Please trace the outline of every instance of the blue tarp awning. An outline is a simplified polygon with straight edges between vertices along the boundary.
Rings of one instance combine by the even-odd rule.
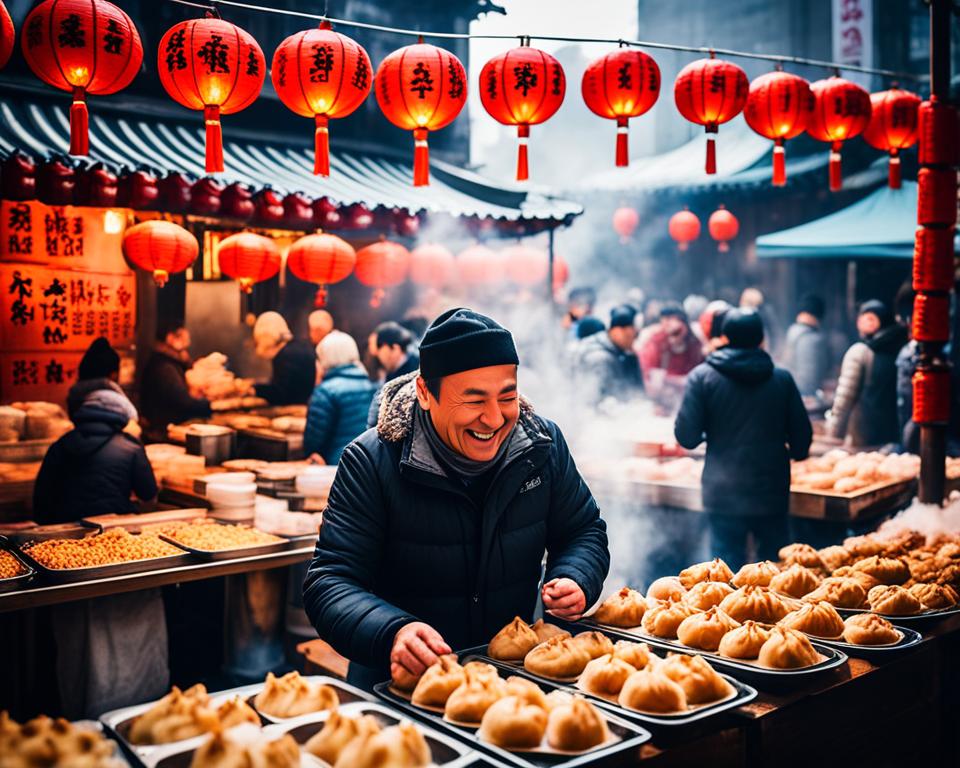
[[[884,186],[861,200],[832,214],[792,228],[762,236],[757,239],[757,256],[764,258],[912,258],[917,220],[917,183],[905,180],[899,190]]]

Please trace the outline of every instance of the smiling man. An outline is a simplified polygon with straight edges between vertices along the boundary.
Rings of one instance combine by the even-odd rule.
[[[537,602],[544,552],[547,566],[539,593],[545,609],[562,618],[577,619],[598,597],[609,566],[606,527],[556,425],[534,414],[532,406],[517,393],[518,356],[511,333],[487,317],[462,307],[442,314],[430,325],[420,346],[421,369],[385,385],[376,429],[369,430],[344,451],[330,495],[316,552],[304,585],[304,605],[320,636],[351,660],[349,681],[367,687],[389,675],[419,675],[443,652],[483,644],[516,615],[531,621]]]

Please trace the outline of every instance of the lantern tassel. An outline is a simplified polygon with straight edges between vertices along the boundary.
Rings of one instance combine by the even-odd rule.
[[[204,107],[205,130],[205,169],[207,173],[214,173],[223,172],[224,168],[222,133],[220,118],[220,107],[216,105],[208,105]]]
[[[716,159],[716,144],[714,135],[717,131],[715,125],[712,131],[709,125],[707,128],[708,133],[707,138],[705,172],[710,175],[716,174],[717,170]]]
[[[324,177],[328,177],[330,173],[329,152],[329,139],[328,120],[327,116],[319,114],[315,116],[315,156],[314,175],[319,175]]]
[[[518,152],[516,181],[525,181],[529,179],[528,156],[529,125],[518,125]]]
[[[320,285],[315,293],[314,304],[315,308],[322,308],[326,306],[328,292],[325,285]]]
[[[373,308],[378,308],[381,306],[384,299],[386,295],[386,291],[382,288],[376,288],[372,293],[370,301],[370,306]]]
[[[831,149],[829,160],[829,187],[831,191],[840,191],[842,187],[841,155],[840,152],[841,142],[834,142]]]
[[[89,154],[88,126],[89,119],[85,98],[85,90],[79,87],[74,89],[70,115],[70,155],[85,156]]]
[[[888,186],[893,189],[897,189],[901,188],[901,161],[896,149],[890,152],[888,168]]]
[[[625,167],[629,165],[628,156],[628,120],[624,117],[617,117],[617,124],[616,151],[616,167]]]
[[[415,147],[414,152],[414,175],[413,186],[424,186],[429,185],[429,151],[427,139],[428,132],[426,128],[418,128],[414,130]]]
[[[162,269],[155,269],[153,273],[153,278],[155,283],[158,288],[163,288],[166,284],[168,280],[169,275],[167,271]]]
[[[723,253],[729,252],[730,249],[729,244],[725,241],[720,241],[718,245],[718,252]]]
[[[786,185],[785,146],[784,148],[782,139],[777,139],[773,154],[773,175],[772,182],[773,186],[781,187]]]

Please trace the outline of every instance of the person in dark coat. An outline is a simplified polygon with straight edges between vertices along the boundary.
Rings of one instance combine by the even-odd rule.
[[[117,393],[124,394],[118,383],[119,379],[120,357],[105,337],[99,337],[92,342],[82,357],[77,370],[77,382],[69,389],[67,397],[67,414],[72,418],[74,413],[83,403],[87,395],[99,389],[111,389]]]
[[[900,442],[901,436],[897,405],[897,355],[908,339],[906,329],[898,323],[886,305],[876,299],[862,304],[856,323],[861,339],[852,345],[844,355],[833,405],[827,417],[827,434],[832,437],[845,440],[854,447],[877,446]]]
[[[346,446],[367,429],[367,415],[377,387],[369,378],[361,363],[356,342],[347,333],[332,331],[317,346],[317,358],[322,378],[310,398],[304,435],[304,450],[307,456],[318,455],[327,464],[336,464]]]
[[[807,457],[812,437],[811,424],[792,376],[785,370],[775,367],[769,355],[759,347],[763,340],[763,322],[756,312],[730,309],[722,327],[728,341],[728,345],[711,353],[688,377],[685,394],[675,424],[675,437],[680,445],[691,450],[706,440],[706,456],[702,480],[703,503],[709,519],[713,554],[724,559],[733,568],[756,559],[776,559],[778,548],[787,542],[791,459],[798,460]],[[747,553],[749,537],[756,544],[756,552]]]
[[[306,341],[295,339],[282,315],[268,310],[258,317],[253,330],[256,352],[258,356],[272,361],[272,373],[270,382],[257,384],[255,388],[256,395],[265,399],[273,405],[307,404],[316,383],[316,371],[315,348]]]
[[[75,428],[52,444],[45,455],[35,484],[33,506],[34,519],[41,524],[63,523],[101,514],[134,512],[135,508],[130,498],[131,492],[144,502],[157,496],[157,484],[142,443],[124,430],[128,423],[137,421],[137,412],[125,395],[112,389],[97,389],[89,393],[72,415]]]
[[[144,367],[140,380],[140,408],[144,423],[144,437],[150,441],[166,441],[168,424],[182,423],[191,419],[207,417],[211,415],[210,403],[206,398],[193,396],[187,383],[186,372],[191,366],[189,351],[191,340],[189,332],[180,322],[169,322],[158,327],[156,344],[152,355]]]
[[[632,349],[639,333],[635,325],[637,311],[631,306],[624,304],[611,309],[610,325],[606,332],[592,334],[581,341],[577,349],[574,375],[580,382],[584,395],[592,405],[608,398],[627,401],[644,391],[639,360]]]
[[[827,341],[819,326],[826,312],[823,299],[816,295],[808,294],[800,298],[799,310],[794,323],[789,328],[786,335],[784,365],[792,374],[802,396],[816,397],[826,377],[829,363]]]
[[[421,344],[421,372],[396,379],[384,386],[384,402],[377,428],[367,431],[345,449],[331,490],[317,548],[304,585],[304,606],[320,636],[350,660],[349,681],[368,686],[393,674],[419,675],[444,652],[485,643],[515,616],[531,621],[536,606],[545,550],[547,567],[539,593],[545,609],[562,618],[575,619],[598,599],[609,565],[606,526],[556,424],[538,416],[517,391],[517,353],[511,333],[489,318],[462,307],[442,314],[431,324]]]
[[[369,346],[368,351],[385,373],[384,383],[419,370],[419,354],[411,348],[414,342],[414,337],[411,331],[395,322],[388,321],[378,325],[371,334],[368,341]],[[372,427],[376,425],[381,400],[378,392],[370,404],[367,420],[367,426]]]

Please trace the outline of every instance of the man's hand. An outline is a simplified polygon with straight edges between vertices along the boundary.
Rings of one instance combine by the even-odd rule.
[[[392,678],[397,679],[397,672],[401,669],[414,676],[421,676],[427,668],[437,661],[437,656],[451,652],[451,648],[447,645],[439,633],[429,625],[421,622],[412,622],[401,628],[395,636],[390,658]]]
[[[578,620],[586,609],[586,598],[582,589],[572,580],[568,578],[552,579],[544,585],[542,591],[542,598],[545,609],[556,617],[569,620]]]

